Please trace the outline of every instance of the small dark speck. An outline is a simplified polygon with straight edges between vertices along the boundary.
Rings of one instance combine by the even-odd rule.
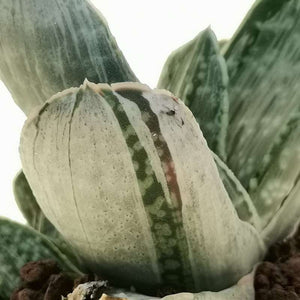
[[[184,121],[185,120],[181,119],[181,125],[184,125]]]
[[[176,115],[175,114],[175,110],[170,110],[165,113],[170,116]]]

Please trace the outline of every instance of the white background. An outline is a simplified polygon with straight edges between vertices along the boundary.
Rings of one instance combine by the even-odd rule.
[[[219,39],[230,38],[237,28],[255,0],[156,0],[93,0],[94,5],[98,8],[106,18],[112,32],[129,63],[141,82],[155,87],[162,67],[168,55],[174,50],[191,39],[210,25]],[[0,146],[0,214],[21,222],[25,222],[14,202],[12,190],[12,181],[15,175],[21,167],[18,152],[19,136],[25,117],[21,110],[15,105],[4,85],[0,80],[0,138],[2,142]]]

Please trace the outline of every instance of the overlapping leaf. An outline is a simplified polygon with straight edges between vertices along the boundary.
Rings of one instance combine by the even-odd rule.
[[[42,259],[55,259],[63,270],[79,274],[81,274],[79,270],[60,252],[56,246],[36,231],[29,228],[3,218],[0,218],[0,266],[1,264],[0,273],[0,298],[8,299],[13,289],[17,287],[19,280],[19,270],[26,262]]]
[[[227,98],[226,87],[227,83],[226,74],[226,67],[218,49],[217,42],[211,30],[212,29],[208,29],[201,33],[193,40],[171,54],[163,70],[159,83],[159,87],[163,87],[170,90],[176,95],[180,97],[190,108],[198,121],[211,149],[218,151],[224,159],[225,155],[225,142],[227,118]],[[233,173],[217,155],[213,155],[224,185],[241,220],[247,221],[260,231],[261,227],[261,223],[256,210],[247,192]],[[215,122],[222,114],[223,123]]]
[[[251,224],[259,231],[261,231],[261,221],[255,206],[254,206],[250,197],[247,192],[233,173],[228,167],[217,155],[213,154],[215,162],[218,168],[219,174],[222,180],[222,181],[231,201],[235,208],[238,214],[240,219],[247,222]]]
[[[63,237],[57,230],[44,214],[37,202],[22,170],[17,175],[15,179],[13,184],[15,199],[20,210],[30,226],[34,229],[45,235],[49,239],[59,248],[61,252],[65,254],[68,258],[70,260],[77,266],[82,265],[80,259],[71,246]]]
[[[196,122],[192,115],[181,102],[177,103],[175,117],[160,113],[167,107],[174,109],[174,98],[163,91],[152,91],[148,87],[136,84],[94,85],[86,81],[80,88],[73,88],[57,95],[47,102],[42,109],[29,119],[23,130],[20,151],[25,173],[44,211],[69,241],[75,245],[88,260],[95,272],[105,273],[119,282],[129,282],[147,290],[166,268],[169,273],[174,271],[175,277],[170,277],[173,285],[178,284],[179,280],[175,282],[174,278],[182,278],[187,284],[185,290],[219,290],[233,284],[264,256],[265,248],[257,229],[239,219],[218,175],[214,161]],[[138,139],[133,142],[142,144],[149,158],[154,174],[165,176],[162,172],[162,160],[155,155],[161,146],[149,141],[149,127],[148,123],[150,111],[152,118],[157,118],[162,138],[166,138],[165,143],[173,152],[170,156],[175,167],[184,205],[179,214],[184,229],[184,238],[177,234],[181,229],[173,226],[173,210],[163,206],[169,196],[163,189],[157,201],[148,203],[144,198],[147,194],[139,192],[141,181],[137,179],[142,169],[135,170],[132,166],[136,159],[129,156],[132,141],[127,132],[129,127]],[[162,268],[157,268],[166,259],[159,252],[167,246],[172,250],[165,253],[181,264],[176,255],[186,247],[186,239],[189,251],[183,254],[186,266],[169,270],[169,264],[164,264]],[[161,231],[152,230],[152,224],[165,224],[170,232],[175,228],[177,232],[169,234],[176,243],[167,244],[161,235]],[[152,180],[149,196],[153,199],[153,191],[161,191]],[[132,212],[140,214],[129,219],[123,220],[123,216]],[[157,253],[162,257],[161,261],[154,260],[149,262],[148,255],[158,257]],[[188,276],[184,278],[191,271],[190,266],[195,270],[190,285]],[[112,180],[118,182],[118,189],[112,188]],[[178,126],[177,114],[185,125]],[[106,206],[109,199],[114,199],[112,206]],[[145,258],[140,259],[138,253],[145,253]],[[108,127],[102,126],[102,122],[112,124]],[[144,180],[153,175],[145,173]],[[152,113],[146,106],[151,105]],[[114,104],[118,102],[122,104],[118,107]],[[48,174],[56,174],[50,179]],[[131,179],[122,182],[124,177]],[[162,210],[162,215],[155,212]],[[181,271],[187,272],[182,276]],[[132,194],[133,187],[136,194]],[[132,232],[139,233],[133,236]],[[142,186],[141,191],[146,189]]]
[[[166,296],[162,298],[152,297],[142,295],[131,292],[120,290],[112,291],[112,294],[116,297],[125,297],[129,300],[159,300],[157,299],[166,300],[253,300],[255,293],[253,283],[254,270],[253,272],[245,276],[234,286],[219,292],[212,292],[206,291],[208,292],[192,293],[182,293]]]
[[[199,124],[211,150],[218,154],[221,158],[225,159],[225,143],[227,128],[228,101],[226,88],[228,80],[226,66],[224,60],[219,51],[218,43],[212,30],[209,28],[202,32],[194,39],[171,54],[166,63],[162,72],[158,85],[159,88],[164,88],[170,91],[183,100],[186,105],[190,108]]]
[[[264,224],[267,224],[282,206],[286,200],[291,198],[290,194],[294,189],[299,181],[300,175],[300,111],[293,114],[293,116],[286,125],[282,129],[280,133],[274,142],[269,152],[264,155],[261,167],[254,178],[252,178],[250,182],[251,184],[249,190],[254,204],[257,208],[258,212],[261,217]],[[296,193],[291,201],[299,201],[300,193]],[[298,215],[300,215],[300,210],[298,210]]]
[[[300,9],[300,2],[296,0],[258,0],[225,51],[230,80],[228,89],[230,102],[227,150],[228,158],[227,162],[229,166],[241,181],[245,188],[252,190],[252,183],[255,187],[261,184],[260,180],[264,180],[264,186],[271,184],[267,182],[268,175],[261,176],[262,171],[271,170],[276,173],[269,163],[274,165],[274,161],[267,155],[272,153],[274,148],[278,147],[278,141],[282,139],[282,134],[286,129],[294,114],[300,108],[300,92],[299,88],[300,70],[300,21],[299,17]],[[282,185],[282,176],[277,178],[278,185]],[[273,202],[271,192],[264,198],[269,197],[269,202]],[[299,171],[299,165],[294,164],[293,168]],[[287,147],[285,143],[280,143],[280,148]],[[281,149],[282,154],[289,150]],[[275,176],[271,179],[274,184]],[[267,202],[268,198],[261,201]],[[270,215],[274,211],[270,210]]]
[[[60,235],[41,210],[37,202],[22,170],[17,175],[15,179],[13,184],[15,200],[20,210],[30,226],[40,232],[55,239]]]
[[[295,229],[299,226],[299,217],[300,203],[299,199],[300,189],[300,183],[299,178],[296,183],[285,200],[282,204],[280,208],[270,222],[266,227],[262,233],[262,236],[266,244],[267,245],[271,245],[275,242],[283,239]]]
[[[9,89],[15,101],[27,115],[34,106],[44,102],[55,93],[70,87],[79,85],[87,78],[94,83],[105,82],[138,81],[126,62],[107,26],[106,22],[98,11],[94,9],[90,3],[84,0],[69,0],[49,1],[45,0],[35,1],[14,1],[0,0],[0,78]]]
[[[228,156],[229,165],[243,183],[244,187],[226,165],[216,155],[215,160],[219,169],[219,173],[240,218],[261,229],[260,216],[266,226],[262,234],[267,244],[284,237],[288,234],[299,217],[300,173],[300,144],[299,111],[300,107],[298,85],[300,71],[300,40],[299,36],[300,26],[300,2],[296,0],[262,0],[257,2],[232,41],[224,46],[230,77],[229,93],[230,97],[230,118],[227,154],[226,150],[226,140],[228,116],[227,81],[226,67],[218,48],[215,38],[209,29],[172,54],[168,61],[160,79],[159,86],[170,90],[185,101],[196,117],[211,149],[224,159]],[[94,81],[102,81],[109,82],[131,80],[136,80],[103,23],[100,31],[111,51],[97,58],[97,41],[93,40],[96,36],[86,38],[86,28],[95,30],[100,19],[89,5],[84,5],[83,13],[80,20],[74,19],[70,2],[66,1],[56,7],[63,11],[62,21],[54,26],[55,38],[52,34],[46,43],[43,38],[43,32],[53,32],[53,27],[38,29],[34,25],[37,20],[26,22],[24,39],[16,38],[16,29],[20,30],[20,15],[25,16],[30,11],[16,6],[11,14],[14,26],[12,31],[3,35],[7,42],[11,36],[22,41],[5,48],[2,43],[2,33],[0,40],[0,52],[4,52],[0,73],[17,101],[31,94],[33,102],[28,102],[22,107],[27,113],[37,102],[33,99],[46,99],[55,92],[73,85],[79,85],[85,76]],[[249,299],[253,299],[253,288],[249,280],[245,291],[235,287],[218,293],[185,294],[170,296],[163,299]],[[32,225],[40,230],[47,223],[33,200],[22,207]],[[92,16],[84,30],[76,30],[88,13]],[[37,41],[44,46],[35,59],[30,51],[37,46]],[[75,46],[59,45],[62,36],[69,38]],[[23,63],[12,49],[22,46],[25,50],[22,55]],[[0,227],[1,239],[8,243],[7,232]],[[42,61],[40,57],[57,58],[52,66],[47,60]],[[41,87],[40,78],[50,80],[50,85]],[[13,264],[13,257],[9,251],[5,263]],[[3,282],[7,285],[7,279],[0,276],[0,292]],[[6,12],[12,7],[0,0]],[[73,64],[77,57],[81,63],[79,67]],[[118,70],[114,69],[118,64],[123,67]],[[75,6],[84,3],[76,1]],[[96,70],[90,67],[97,65]],[[51,75],[51,70],[57,71]],[[21,201],[21,208],[25,202]],[[29,188],[27,195],[31,193]]]

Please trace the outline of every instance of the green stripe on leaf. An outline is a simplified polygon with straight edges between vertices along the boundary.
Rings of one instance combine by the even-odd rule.
[[[190,289],[194,289],[194,283],[190,271],[188,255],[188,247],[183,230],[182,220],[176,220],[176,216],[180,215],[180,207],[170,206],[167,201],[164,191],[161,184],[158,180],[152,166],[146,150],[142,145],[137,134],[131,124],[117,96],[108,91],[103,91],[106,100],[110,105],[116,116],[124,135],[127,144],[131,154],[133,165],[136,165],[136,174],[145,208],[150,226],[157,254],[159,266],[163,282],[167,285],[176,286],[180,288],[185,287]],[[155,130],[156,135],[161,135],[157,117],[152,111],[147,100],[143,98],[140,92],[132,91],[123,92],[119,90],[118,94],[135,103],[139,108],[141,113],[141,117],[144,121],[153,135]],[[174,269],[166,268],[168,261],[178,266]],[[163,228],[169,232],[165,235],[161,233]],[[151,166],[151,172],[146,170],[147,166]],[[150,118],[145,118],[146,114],[150,115]],[[130,136],[127,132],[131,132]],[[151,184],[148,184],[149,180]]]

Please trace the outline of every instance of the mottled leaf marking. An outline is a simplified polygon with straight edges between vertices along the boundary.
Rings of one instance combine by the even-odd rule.
[[[246,189],[250,192],[257,183],[255,178],[261,176],[265,169],[266,160],[271,152],[274,142],[279,139],[294,112],[299,110],[299,84],[300,73],[299,63],[300,59],[299,42],[300,19],[299,21],[300,5],[299,0],[277,1],[264,0],[256,2],[243,23],[231,41],[227,44],[224,54],[227,61],[228,70],[230,79],[228,89],[230,103],[228,136],[227,143],[227,163]]]
[[[88,0],[67,0],[49,1],[45,0],[35,1],[25,1],[20,0],[12,1],[0,0],[0,77],[11,93],[15,101],[28,116],[33,107],[43,103],[54,94],[67,88],[80,85],[86,77],[93,82],[107,82],[138,81],[122,54],[103,17]]]
[[[192,40],[175,51],[170,55],[164,67],[159,80],[158,87],[169,90],[177,96],[181,98],[190,109],[198,122],[211,150],[218,154],[222,159],[226,159],[225,147],[228,119],[228,98],[227,91],[228,77],[226,64],[220,52],[217,40],[212,30],[209,28],[199,34]]]
[[[0,296],[6,297],[4,298],[8,300],[14,288],[16,288],[19,282],[19,270],[26,262],[42,259],[55,259],[65,271],[70,271],[79,275],[81,274],[58,249],[58,248],[45,237],[34,230],[6,219],[0,217],[0,266],[1,264],[0,273]]]
[[[151,110],[147,100],[142,101],[135,98],[134,96],[140,98],[141,94],[117,92],[127,99],[136,103],[141,111],[142,119],[147,125],[154,139],[157,148],[158,144],[160,149],[167,151],[160,151],[160,157],[162,161],[162,167],[165,171],[168,184],[170,191],[170,195],[165,195],[161,184],[158,180],[153,169],[146,150],[142,145],[123,108],[119,101],[117,96],[110,91],[103,91],[105,98],[113,110],[119,123],[125,137],[136,173],[137,178],[151,229],[154,241],[157,247],[157,254],[163,282],[176,286],[181,285],[186,287],[193,288],[193,280],[190,271],[188,256],[188,248],[182,224],[182,220],[178,219],[181,207],[180,203],[168,203],[166,198],[171,195],[180,197],[180,193],[176,180],[176,176],[173,168],[166,169],[166,167],[172,164],[171,157],[166,145],[160,132],[158,121],[155,114]],[[171,186],[175,183],[175,189]]]

